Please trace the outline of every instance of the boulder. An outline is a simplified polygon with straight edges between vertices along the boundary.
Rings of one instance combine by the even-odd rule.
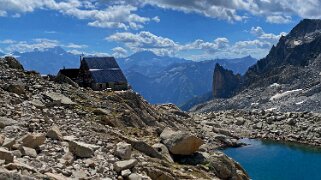
[[[46,108],[45,107],[45,105],[39,100],[35,99],[29,102],[31,103],[31,104],[37,108],[42,109]]]
[[[23,146],[20,148],[20,151],[24,157],[25,156],[34,157],[34,158],[37,157],[37,153],[35,149]]]
[[[144,179],[142,175],[135,173],[133,173],[128,176],[128,180],[141,180],[146,179],[145,177]]]
[[[13,138],[5,138],[4,142],[3,142],[2,146],[7,148],[10,149],[11,149],[14,144],[16,144],[16,140]]]
[[[5,136],[2,134],[0,134],[0,146],[2,146],[5,140]]]
[[[131,160],[118,161],[114,163],[114,170],[119,173],[124,170],[133,168],[133,167],[137,165],[138,161],[135,159],[129,159]]]
[[[209,167],[210,170],[215,173],[215,175],[221,179],[235,179],[244,180],[249,179],[249,178],[244,169],[236,162],[222,153],[217,153],[219,154],[214,154],[209,157],[206,161],[206,166]]]
[[[5,160],[6,163],[12,163],[14,161],[14,157],[11,152],[1,147],[0,148],[0,159]]]
[[[68,106],[70,105],[74,105],[77,103],[75,103],[69,98],[62,94],[53,92],[49,92],[44,95],[46,96],[53,101],[54,104],[60,104]]]
[[[190,155],[197,151],[199,148],[204,142],[199,138],[186,132],[180,131],[174,131],[169,128],[165,128],[163,132],[162,132],[160,136],[161,140],[169,150],[172,154],[179,155]]]
[[[10,118],[4,117],[0,117],[0,128],[5,128],[7,126],[11,126],[17,124],[18,122]]]
[[[145,168],[145,170],[147,173],[147,174],[151,179],[156,180],[172,180],[176,179],[169,173],[155,168]]]
[[[107,109],[98,108],[96,109],[92,112],[96,115],[107,115],[111,113],[111,111]]]
[[[131,144],[130,144],[123,142],[118,142],[120,143],[116,144],[115,155],[122,159],[123,160],[129,160],[131,158],[132,148]]]
[[[99,146],[94,145],[90,144],[88,144],[81,142],[74,141],[70,141],[69,144],[69,151],[75,155],[82,158],[88,158],[93,156],[95,150],[99,149]]]
[[[62,140],[63,138],[63,136],[59,129],[59,127],[54,125],[54,126],[51,127],[47,133],[46,136],[52,139],[58,140]]]
[[[21,84],[10,84],[8,87],[7,91],[10,92],[20,95],[23,94],[25,94],[25,86]]]
[[[34,133],[30,134],[30,133],[22,137],[19,141],[22,142],[22,145],[27,147],[34,148],[34,149],[39,147],[40,145],[44,144],[44,143],[46,139],[45,135],[41,133]]]
[[[172,162],[172,163],[174,162],[169,152],[169,151],[165,145],[160,143],[156,143],[158,144],[154,144],[152,147],[164,157],[168,162]]]

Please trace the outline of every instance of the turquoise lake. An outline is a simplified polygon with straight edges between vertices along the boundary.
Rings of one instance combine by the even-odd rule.
[[[243,166],[253,180],[321,180],[321,149],[309,146],[300,145],[296,144],[282,143],[271,141],[247,139],[240,140],[250,145],[238,148],[232,148],[224,149],[223,152],[237,161]]]

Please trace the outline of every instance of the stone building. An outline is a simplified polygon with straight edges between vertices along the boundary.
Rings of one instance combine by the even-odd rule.
[[[116,61],[114,57],[81,57],[81,63],[79,69],[64,69],[60,70],[59,74],[63,74],[79,84],[82,87],[89,87],[97,91],[108,89],[111,89],[116,91],[121,90],[128,90],[128,84],[127,80],[119,66]],[[77,74],[77,76],[74,75]]]

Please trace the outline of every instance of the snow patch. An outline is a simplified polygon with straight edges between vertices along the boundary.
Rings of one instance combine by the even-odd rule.
[[[304,103],[306,101],[301,101],[294,104],[299,105],[300,105]]]
[[[271,87],[280,87],[281,85],[277,83],[274,83],[269,86]]]
[[[300,40],[294,40],[293,44],[296,46],[303,44],[302,43],[302,41]]]
[[[273,108],[266,109],[266,111],[273,111],[278,109],[275,107],[271,107]]]
[[[296,92],[299,92],[303,90],[301,89],[294,89],[296,90],[286,91],[282,93],[278,93],[271,97],[270,100],[270,101],[277,100],[281,98]]]

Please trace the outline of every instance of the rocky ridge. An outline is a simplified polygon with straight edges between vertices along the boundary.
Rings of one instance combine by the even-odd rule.
[[[239,85],[234,88],[229,89],[230,95],[227,99],[222,99],[223,96],[218,96],[214,100],[192,108],[192,111],[201,112],[217,111],[229,109],[246,109],[244,110],[258,109],[267,110],[272,109],[283,112],[294,111],[299,112],[305,111],[320,112],[321,101],[319,100],[321,96],[321,78],[320,74],[321,70],[321,20],[308,19],[304,19],[287,35],[281,37],[277,45],[272,47],[268,55],[249,68],[245,75],[240,78]],[[214,82],[214,91],[220,84],[233,84],[236,82],[227,80],[216,84]]]
[[[250,179],[246,173],[239,164],[223,154],[215,150],[218,146],[226,145],[226,142],[222,142],[207,135],[188,114],[181,112],[175,105],[163,105],[157,106],[151,105],[136,93],[132,91],[112,92],[95,92],[89,89],[79,88],[66,83],[59,84],[33,71],[24,71],[22,66],[13,58],[7,57],[0,60],[0,146],[0,176],[4,179]],[[181,145],[189,147],[189,151],[182,151]],[[236,144],[236,137],[230,136],[228,138]],[[166,131],[169,127],[173,131]],[[176,139],[172,141],[167,137]]]

